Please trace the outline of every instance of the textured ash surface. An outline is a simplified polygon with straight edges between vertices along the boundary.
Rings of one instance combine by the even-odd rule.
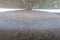
[[[8,29],[12,28],[10,29],[16,29],[14,28],[18,29],[21,28],[21,29],[25,28],[23,29],[41,29],[54,28],[60,27],[60,16],[52,13],[51,15],[51,13],[43,12],[29,11],[13,11],[15,12],[10,12],[0,13],[0,27],[6,29],[4,28]]]
[[[2,36],[2,38],[0,38],[1,40],[4,40],[4,37],[5,39],[8,40],[7,38],[10,38],[8,37],[9,35],[17,35],[19,33],[19,31],[21,31],[23,35],[22,36],[24,36],[24,34],[27,34],[26,32],[28,31],[30,31],[31,33],[34,32],[34,35],[38,34],[37,36],[34,37],[36,37],[39,36],[39,33],[40,31],[37,31],[37,30],[46,30],[49,29],[50,31],[51,29],[57,29],[57,28],[60,28],[60,15],[54,14],[53,13],[47,13],[47,12],[36,12],[36,11],[28,11],[26,10],[26,11],[13,11],[13,12],[4,12],[4,13],[0,13],[0,31],[1,33],[0,33],[1,34],[0,37]],[[8,34],[7,38],[5,38],[6,35]],[[14,38],[13,39],[9,39],[9,40],[15,40]],[[21,39],[18,38],[18,39],[15,39],[18,40],[19,39],[19,40],[21,40]],[[15,30],[19,30],[19,31],[15,31]],[[55,31],[51,31],[56,33]],[[40,37],[38,37],[36,40]],[[24,40],[23,37],[22,40]],[[3,33],[5,33],[4,35]],[[23,30],[24,30],[24,33]],[[22,30],[22,31],[21,30]],[[13,31],[14,31],[14,32]],[[35,32],[34,32],[35,31]],[[58,31],[59,32],[59,31]],[[26,39],[27,40],[27,39]],[[28,39],[29,40],[29,39]],[[35,39],[34,39],[35,40]],[[42,39],[43,40],[43,39]],[[54,39],[55,40],[55,39]]]

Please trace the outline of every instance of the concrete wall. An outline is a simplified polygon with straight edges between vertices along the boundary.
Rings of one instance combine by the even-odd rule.
[[[24,6],[22,0],[0,0],[0,7],[5,8],[24,8]],[[60,0],[44,0],[46,1],[42,0],[41,0],[39,4],[36,5],[36,4],[35,3],[36,7],[35,5],[35,8],[60,8]]]
[[[0,7],[5,8],[5,7],[8,8],[21,8],[22,4],[20,2],[22,1],[18,0],[0,0]]]

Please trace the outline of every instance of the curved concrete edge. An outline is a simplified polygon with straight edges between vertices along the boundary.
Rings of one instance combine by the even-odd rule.
[[[31,9],[34,11],[41,11],[53,13],[60,13],[60,9]],[[4,12],[11,11],[22,10],[26,10],[24,9],[18,9],[6,8],[0,8],[0,12]]]
[[[38,11],[42,11],[47,12],[56,13],[60,13],[60,9],[33,9],[31,10]]]
[[[0,8],[0,12],[4,12],[11,11],[21,10],[25,10],[23,9],[17,9],[5,8]]]

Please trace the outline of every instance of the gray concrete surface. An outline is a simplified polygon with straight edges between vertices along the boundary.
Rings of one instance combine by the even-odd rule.
[[[22,30],[26,29],[24,30],[29,30],[38,29],[36,30],[44,29],[42,30],[46,29],[59,28],[60,28],[60,16],[52,13],[45,12],[41,12],[37,11],[39,12],[35,11],[26,11],[22,10],[24,11],[16,11],[8,12],[0,13],[0,29],[10,30],[8,29],[12,30],[19,29],[24,29]]]

